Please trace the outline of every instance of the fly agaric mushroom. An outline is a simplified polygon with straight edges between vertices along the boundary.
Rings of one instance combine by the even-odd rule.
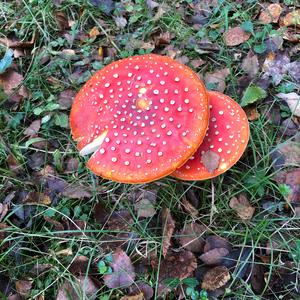
[[[209,116],[208,98],[204,85],[192,70],[169,57],[149,54],[150,55],[136,56],[114,62],[97,72],[83,87],[76,96],[71,110],[70,121],[71,131],[81,155],[87,155],[92,154],[87,163],[88,168],[98,175],[115,181],[127,183],[141,183],[153,181],[170,174],[186,162],[199,146],[204,138],[208,126]]]
[[[203,180],[215,177],[225,172],[235,164],[239,160],[246,148],[249,138],[249,124],[245,112],[236,102],[226,95],[213,91],[208,91],[210,112],[210,116],[209,127],[204,140],[194,155],[181,167],[174,172],[172,176],[185,180]]]

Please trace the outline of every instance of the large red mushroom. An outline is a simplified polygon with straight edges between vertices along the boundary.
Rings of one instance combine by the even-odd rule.
[[[204,85],[192,70],[169,57],[149,54],[149,55],[136,56],[114,62],[97,72],[83,87],[76,96],[71,110],[70,123],[72,134],[81,155],[92,155],[86,164],[94,173],[108,179],[125,183],[141,183],[153,181],[170,174],[187,161],[200,145],[206,133],[209,117],[208,98]]]
[[[246,114],[242,108],[234,100],[227,96],[218,92],[212,91],[208,91],[210,106],[210,116],[209,127],[207,131],[205,139],[196,152],[185,164],[174,172],[172,176],[185,180],[203,180],[215,177],[223,173],[233,166],[240,158],[246,149],[249,138],[249,126]]]

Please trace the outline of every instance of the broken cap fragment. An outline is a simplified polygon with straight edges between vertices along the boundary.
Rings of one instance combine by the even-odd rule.
[[[233,166],[240,158],[246,149],[249,138],[249,126],[246,114],[242,108],[234,100],[227,96],[218,92],[212,91],[208,91],[210,106],[210,117],[209,126],[204,140],[194,155],[181,167],[174,172],[172,176],[185,180],[203,180],[215,177],[223,173]]]
[[[195,73],[187,67],[169,57],[149,54],[149,55],[136,56],[114,62],[97,72],[83,87],[76,96],[71,110],[70,125],[73,137],[81,154],[91,156],[87,163],[88,167],[96,174],[115,181],[127,183],[138,183],[149,182],[168,175],[182,165],[194,153],[201,143],[207,129],[209,117],[208,97],[204,86]]]

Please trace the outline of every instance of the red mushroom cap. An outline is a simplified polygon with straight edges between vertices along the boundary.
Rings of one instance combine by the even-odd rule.
[[[203,180],[215,177],[223,173],[233,166],[240,158],[245,150],[249,139],[249,126],[246,114],[242,108],[234,100],[227,96],[218,92],[208,91],[210,106],[210,117],[209,126],[204,140],[194,155],[181,167],[174,172],[172,176],[185,180]]]
[[[93,153],[87,164],[93,172],[105,178],[124,183],[140,183],[153,181],[170,174],[184,163],[194,153],[201,143],[207,129],[209,117],[208,98],[204,85],[192,70],[169,57],[149,54],[151,55],[136,56],[114,62],[99,71],[84,85],[75,98],[71,111],[70,124],[74,140],[78,142],[78,148],[83,156]]]

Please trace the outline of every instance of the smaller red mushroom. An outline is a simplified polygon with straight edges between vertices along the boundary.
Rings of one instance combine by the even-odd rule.
[[[235,164],[240,158],[246,149],[249,138],[249,126],[247,117],[243,109],[234,100],[227,96],[218,92],[210,91],[208,92],[210,103],[210,116],[209,127],[204,140],[194,155],[181,167],[171,175],[177,178],[185,180],[203,180],[215,177],[225,172]]]

